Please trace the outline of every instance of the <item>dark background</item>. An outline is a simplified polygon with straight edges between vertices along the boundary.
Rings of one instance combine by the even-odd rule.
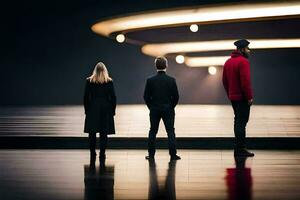
[[[229,1],[170,1],[140,1],[136,0],[102,1],[94,1],[48,0],[42,1],[31,0],[22,2],[1,3],[1,35],[0,86],[1,92],[0,105],[46,105],[69,104],[81,104],[85,79],[91,72],[96,62],[103,61],[107,66],[114,81],[119,104],[143,103],[142,95],[146,78],[155,72],[153,64],[154,58],[142,54],[139,46],[124,43],[120,44],[113,40],[97,35],[90,30],[90,26],[100,19],[134,12],[183,6],[188,6],[212,3],[223,3]],[[300,104],[300,95],[298,87],[300,83],[300,49],[275,49],[271,50],[254,50],[250,59],[253,85],[256,104]],[[145,31],[131,33],[127,36],[149,42],[161,42],[217,39],[291,37],[300,37],[300,19],[295,19],[271,21],[207,25],[200,26],[198,33],[191,33],[187,27]],[[174,59],[170,59],[168,73],[176,77],[180,95],[180,103],[228,104],[221,82],[221,67],[215,76],[208,75],[207,68],[190,68],[175,63]],[[231,52],[218,52],[214,55],[229,55]]]

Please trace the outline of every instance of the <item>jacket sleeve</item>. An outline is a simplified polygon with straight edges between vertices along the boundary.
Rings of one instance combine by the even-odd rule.
[[[113,82],[111,80],[109,91],[109,97],[112,105],[112,109],[113,115],[115,115],[116,107],[116,98],[114,86]]]
[[[253,98],[251,82],[250,75],[250,68],[249,61],[247,60],[243,61],[239,64],[239,72],[241,84],[242,93],[244,94],[248,101],[249,100]]]
[[[227,94],[228,96],[229,94],[228,83],[226,71],[225,65],[223,68],[223,73],[222,80],[224,88]]]
[[[146,104],[149,109],[151,108],[151,99],[152,99],[151,95],[151,91],[150,87],[149,80],[147,79],[144,92],[144,96],[143,97]]]
[[[179,98],[178,88],[177,87],[176,80],[174,79],[172,86],[172,106],[174,107],[178,104]]]
[[[90,87],[88,79],[85,84],[84,95],[83,101],[84,103],[84,109],[86,115],[89,107],[90,99]]]

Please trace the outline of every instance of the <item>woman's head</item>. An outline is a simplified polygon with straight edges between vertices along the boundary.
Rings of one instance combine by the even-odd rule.
[[[98,62],[95,67],[91,76],[87,78],[91,81],[89,82],[96,83],[106,83],[112,80],[109,76],[108,71],[106,67],[103,62]]]

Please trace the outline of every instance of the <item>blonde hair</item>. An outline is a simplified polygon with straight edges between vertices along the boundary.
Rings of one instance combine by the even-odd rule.
[[[106,83],[113,80],[111,79],[113,78],[109,77],[108,71],[106,67],[103,62],[98,62],[95,67],[91,76],[87,78],[88,80],[89,78],[90,82],[95,83]]]

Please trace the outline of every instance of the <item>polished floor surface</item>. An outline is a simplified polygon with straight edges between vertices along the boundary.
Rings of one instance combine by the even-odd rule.
[[[83,132],[84,113],[82,106],[40,106],[36,107],[0,107],[0,136],[70,136],[79,137],[86,136]],[[176,108],[175,129],[177,137],[233,137],[233,112],[230,105],[178,105]],[[300,137],[300,106],[281,106],[253,105],[249,123],[247,128],[248,132],[247,137]],[[118,105],[115,120],[117,134],[112,137],[147,137],[149,126],[148,111],[145,105]],[[158,137],[166,137],[165,130],[161,121]]]
[[[155,161],[151,162],[144,159],[145,150],[108,150],[106,161],[90,161],[88,150],[0,150],[0,200],[24,199],[48,199],[55,200],[65,199],[69,200],[78,199],[202,199],[208,200],[212,199],[243,200],[281,200],[300,199],[300,151],[270,151],[254,150],[256,156],[247,160],[240,158],[235,160],[230,150],[179,150],[182,160],[170,162],[167,150],[158,150]]]

